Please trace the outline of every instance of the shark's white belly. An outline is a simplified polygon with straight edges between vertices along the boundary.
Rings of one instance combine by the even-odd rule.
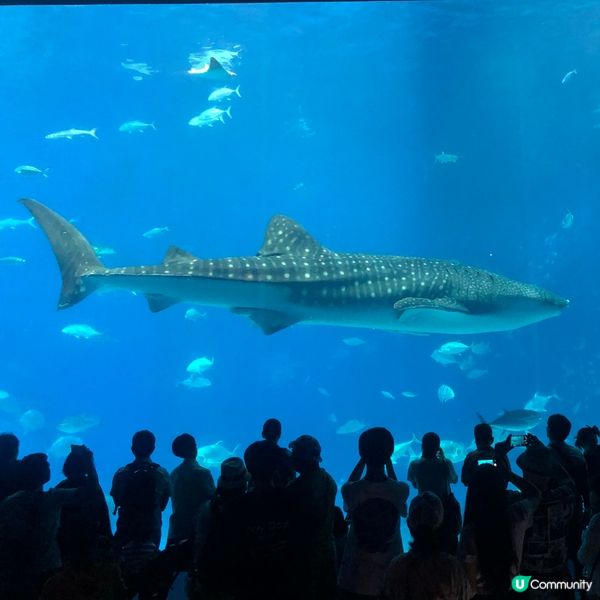
[[[542,320],[539,316],[513,314],[471,314],[439,310],[423,309],[412,309],[404,312],[400,317],[394,309],[384,309],[348,311],[334,309],[312,311],[309,317],[304,319],[305,323],[324,324],[330,324],[415,333],[472,334],[510,330]]]

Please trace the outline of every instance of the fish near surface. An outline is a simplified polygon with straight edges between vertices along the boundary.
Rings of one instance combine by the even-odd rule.
[[[484,270],[447,261],[423,258],[334,252],[324,247],[295,221],[280,215],[273,217],[268,226],[263,245],[256,256],[202,259],[172,245],[160,265],[107,268],[102,264],[89,243],[72,223],[37,201],[25,198],[22,203],[28,208],[49,239],[61,271],[62,285],[58,308],[63,309],[74,305],[97,289],[120,289],[145,294],[152,312],[157,312],[183,301],[229,308],[233,313],[247,316],[269,335],[297,323],[307,323],[370,328],[402,332],[467,334],[511,330],[559,315],[568,304],[567,300],[538,286],[515,281]]]

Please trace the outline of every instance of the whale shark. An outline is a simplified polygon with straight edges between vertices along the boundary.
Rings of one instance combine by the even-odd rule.
[[[158,312],[182,301],[228,308],[234,313],[247,316],[268,335],[298,323],[368,328],[418,334],[436,333],[473,334],[512,330],[559,315],[569,301],[536,285],[519,282],[485,270],[451,261],[425,258],[335,252],[325,247],[294,220],[282,215],[273,216],[268,225],[262,246],[256,255],[220,258],[201,258],[173,245],[169,248],[161,264],[108,268],[103,265],[90,244],[72,223],[35,199],[21,199],[21,203],[29,210],[47,237],[54,252],[62,277],[58,309],[64,309],[74,305],[96,290],[118,289],[144,294],[151,311]]]

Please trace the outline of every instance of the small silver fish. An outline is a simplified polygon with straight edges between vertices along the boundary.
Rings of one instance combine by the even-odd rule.
[[[453,389],[449,386],[443,383],[439,388],[437,394],[438,394],[438,398],[440,402],[445,403],[451,400],[455,397],[455,393]]]
[[[90,130],[86,130],[76,129],[72,128],[72,129],[65,130],[52,133],[46,135],[45,139],[51,140],[56,139],[67,139],[71,140],[75,137],[80,137],[89,136],[94,138],[99,139],[96,134],[96,128]]]
[[[64,435],[56,439],[48,450],[48,454],[53,458],[57,460],[64,459],[71,451],[71,445],[79,445],[83,444],[83,440],[80,437],[72,435]]]
[[[112,247],[93,246],[93,249],[97,256],[103,256],[112,255],[116,254],[116,252]]]
[[[561,226],[564,230],[569,228],[573,225],[574,217],[574,216],[570,211],[566,213],[561,222]]]
[[[47,179],[48,175],[47,174],[50,168],[40,169],[34,166],[28,165],[20,165],[15,168],[14,171],[16,174],[23,175],[29,175],[27,176],[36,175],[40,175]]]
[[[100,423],[99,417],[83,414],[66,418],[56,427],[61,433],[72,434],[81,432],[96,426]]]
[[[43,414],[39,411],[34,409],[29,409],[19,418],[19,422],[24,429],[27,433],[39,430],[44,426],[45,422],[45,418]]]
[[[14,264],[18,264],[25,263],[26,259],[20,257],[14,256],[7,256],[5,257],[0,257],[0,262]]]
[[[166,232],[170,231],[169,226],[164,226],[166,227],[156,227],[142,234],[142,236],[148,239],[151,239]]]
[[[469,379],[477,379],[481,377],[482,377],[488,373],[488,369],[472,369],[468,371],[467,370],[466,377]]]
[[[189,308],[191,309],[186,310],[184,318],[191,321],[195,322],[207,316],[207,313],[199,311],[198,310],[194,308]]]
[[[215,90],[208,96],[208,101],[213,102],[219,102],[226,99],[230,98],[234,94],[241,98],[241,95],[239,91],[240,87],[239,85],[234,89],[227,87],[222,87]]]
[[[153,74],[159,72],[151,68],[146,62],[136,62],[131,59],[127,59],[125,62],[121,62],[121,66],[126,69],[132,71],[139,73],[139,74],[149,76]],[[135,75],[133,79],[136,79]]]
[[[356,337],[352,337],[348,338],[345,338],[341,341],[348,346],[357,346],[365,344],[365,342],[363,339]]]
[[[348,421],[342,425],[337,428],[336,433],[339,434],[346,434],[355,433],[361,431],[368,426],[360,420],[353,419]]]
[[[119,126],[118,131],[124,133],[142,133],[148,129],[156,130],[155,123],[147,123],[137,120],[136,120],[126,122]]]
[[[224,110],[214,107],[206,110],[189,120],[188,123],[190,126],[201,127],[207,126],[211,127],[218,121],[225,123],[223,115],[227,114],[231,120],[231,106]]]
[[[25,219],[21,219],[7,218],[0,221],[0,231],[4,229],[15,229],[21,226],[28,225],[34,228],[36,228],[35,222],[35,218]]]
[[[456,163],[458,161],[459,157],[458,155],[441,152],[441,153],[435,156],[435,162],[442,164],[452,163]]]
[[[90,339],[102,335],[101,333],[97,331],[92,327],[86,324],[73,324],[65,327],[61,330],[63,334],[71,336],[77,339]]]

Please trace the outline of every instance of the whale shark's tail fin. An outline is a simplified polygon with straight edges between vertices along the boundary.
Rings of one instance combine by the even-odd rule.
[[[88,285],[86,286],[81,278],[83,274],[105,269],[98,258],[89,242],[69,221],[42,204],[32,199],[21,199],[20,201],[31,213],[47,237],[51,245],[61,272],[62,280],[62,286],[57,309],[67,308],[79,302],[94,290]]]

